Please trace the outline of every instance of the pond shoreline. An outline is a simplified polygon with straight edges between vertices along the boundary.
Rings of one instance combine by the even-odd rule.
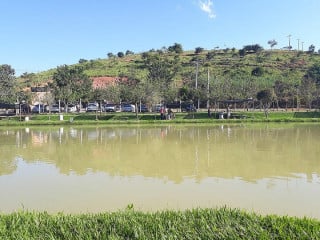
[[[320,123],[320,111],[308,112],[270,112],[268,118],[265,117],[264,112],[242,112],[234,112],[229,119],[219,119],[217,113],[211,113],[210,118],[206,112],[179,113],[175,113],[175,118],[168,120],[161,120],[159,113],[140,113],[136,115],[135,113],[100,113],[94,114],[90,113],[68,114],[70,113],[54,114],[37,114],[21,116],[2,116],[0,122],[0,126],[21,126],[44,125],[113,125],[125,125],[162,124],[210,124],[233,123],[268,123],[272,122],[277,123],[285,123],[289,122],[296,123],[301,123],[305,122],[310,123]]]

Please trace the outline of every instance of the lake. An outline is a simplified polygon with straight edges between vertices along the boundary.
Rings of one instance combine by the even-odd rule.
[[[199,207],[203,208],[224,206],[243,209],[263,214],[274,214],[320,218],[320,124],[253,124],[251,125],[237,125],[187,126],[183,125],[140,127],[52,127],[0,128],[0,212],[8,213],[23,209],[40,211],[74,213],[91,213],[122,210],[132,203],[137,210],[150,211],[169,209],[180,210]]]

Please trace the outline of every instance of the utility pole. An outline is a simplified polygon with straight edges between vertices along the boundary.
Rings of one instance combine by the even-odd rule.
[[[196,65],[196,70],[195,83],[195,87],[197,90],[198,86],[198,76],[199,62],[197,58]]]
[[[298,52],[300,49],[299,50],[300,45],[299,47],[300,43],[300,39],[297,39],[298,43]]]
[[[291,45],[290,41],[291,37],[291,34],[290,34],[286,37],[288,37],[289,43],[288,48],[289,46],[289,50],[291,50]]]
[[[197,59],[196,64],[196,73],[195,86],[196,92],[198,88],[198,78],[199,64],[199,59]],[[197,104],[197,108],[199,111],[200,104],[200,100],[198,96]]]
[[[209,69],[208,67],[207,78],[207,109],[211,108],[210,107],[210,80],[209,82],[210,76]]]

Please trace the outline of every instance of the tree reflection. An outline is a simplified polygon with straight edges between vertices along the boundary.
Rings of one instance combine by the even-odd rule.
[[[252,127],[225,125],[213,127],[181,126],[141,127],[107,127],[103,128],[97,127],[85,128],[79,127],[65,128],[36,128],[12,130],[10,134],[2,133],[0,137],[1,148],[0,167],[0,174],[11,174],[16,168],[16,157],[21,156],[26,162],[31,163],[38,161],[54,163],[61,173],[66,175],[73,174],[83,175],[89,172],[104,172],[112,176],[140,176],[164,179],[178,183],[187,178],[193,178],[196,182],[208,177],[225,178],[239,178],[245,181],[254,182],[261,179],[277,176],[284,177],[293,177],[295,173],[302,173],[308,175],[310,179],[316,174],[320,174],[319,153],[319,145],[320,127],[315,125],[281,128],[268,126]]]
[[[0,132],[0,175],[8,175],[13,173],[17,168],[16,154],[12,151],[12,146],[15,146],[16,144],[17,139],[17,135],[15,131],[12,131],[4,130]]]

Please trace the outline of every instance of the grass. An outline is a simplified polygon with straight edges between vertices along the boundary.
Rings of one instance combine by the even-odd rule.
[[[196,209],[181,211],[163,211],[152,213],[145,213],[136,211],[130,206],[124,211],[109,213],[70,215],[61,214],[51,215],[45,212],[41,213],[29,212],[20,212],[4,215],[0,215],[0,238],[3,239],[320,239],[320,221],[304,218],[302,219],[284,216],[261,216],[253,213],[249,213],[234,209],[223,208],[217,209]]]
[[[232,112],[232,115],[230,119],[218,119],[218,113],[213,113],[211,118],[208,117],[207,112],[185,113],[175,113],[175,119],[168,121],[164,121],[160,120],[160,115],[157,113],[142,113],[137,116],[133,113],[99,113],[97,114],[91,113],[69,114],[63,113],[63,120],[60,122],[60,115],[56,114],[37,114],[29,115],[29,121],[24,121],[24,116],[14,116],[2,118],[0,121],[0,126],[18,126],[41,125],[85,125],[90,124],[94,125],[109,124],[114,124],[118,125],[125,124],[166,124],[195,123],[202,124],[200,123],[210,124],[233,123],[273,122],[320,122],[320,112],[318,111],[303,112],[287,111],[271,111],[268,118],[266,118],[263,112],[257,111],[241,111],[239,112]]]

